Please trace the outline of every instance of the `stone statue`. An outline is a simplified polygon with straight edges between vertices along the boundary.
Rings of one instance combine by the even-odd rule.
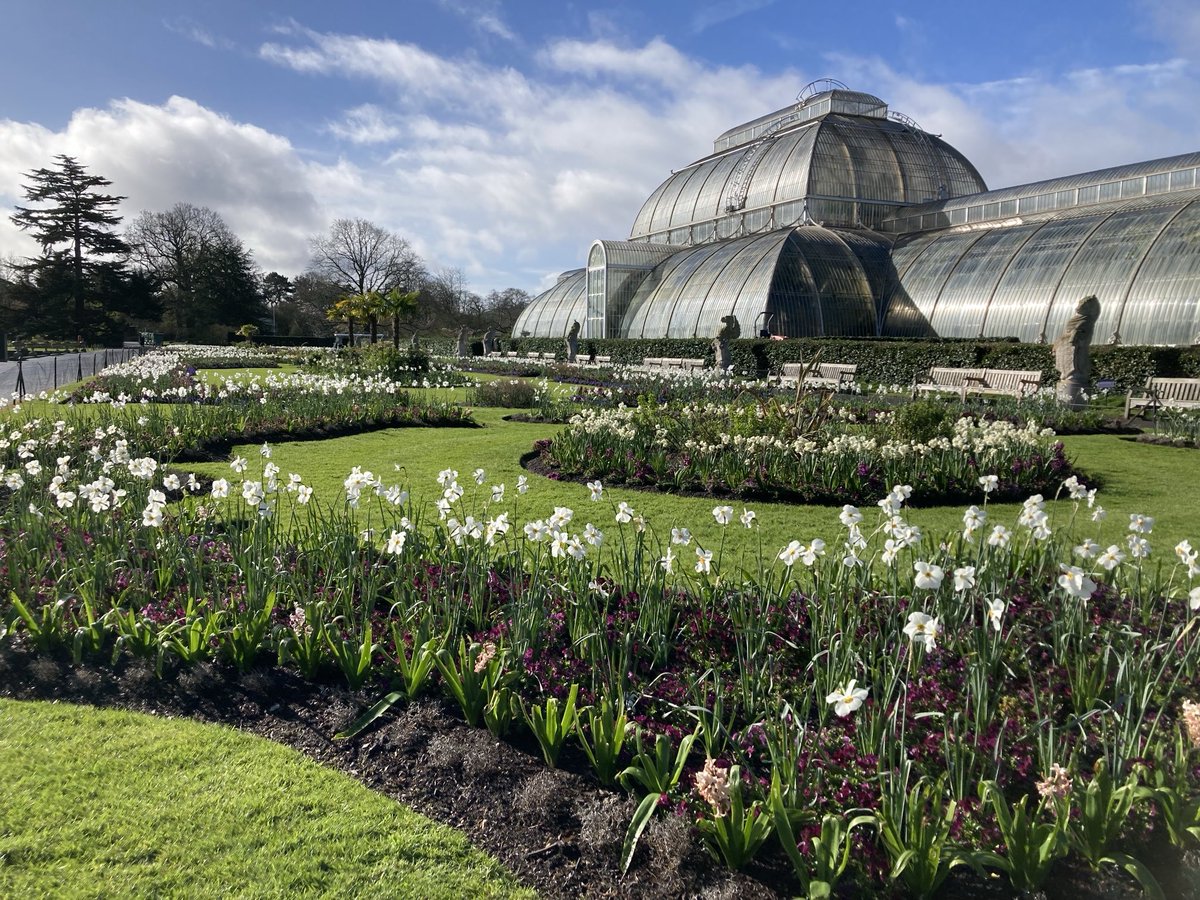
[[[410,351],[419,351],[420,347],[419,337],[415,330],[411,337],[410,342]]]
[[[574,320],[566,338],[567,363],[575,363],[577,359],[579,340],[579,336],[581,329],[580,323]]]
[[[740,325],[736,316],[731,314],[721,318],[722,325],[713,341],[715,364],[716,369],[723,373],[728,371],[732,365],[732,360],[730,348],[730,343],[740,337],[741,332]]]
[[[1090,348],[1096,323],[1100,314],[1100,302],[1094,294],[1080,300],[1073,314],[1052,346],[1055,361],[1060,377],[1056,387],[1057,400],[1073,409],[1082,409],[1085,405],[1084,392],[1089,385],[1091,375]]]
[[[456,356],[461,359],[469,357],[470,351],[467,335],[467,329],[465,325],[458,330],[457,341]]]
[[[498,335],[494,328],[489,328],[483,337],[484,351],[485,355],[499,351],[498,340]]]

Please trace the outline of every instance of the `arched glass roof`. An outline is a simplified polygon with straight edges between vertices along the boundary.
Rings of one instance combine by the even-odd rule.
[[[566,337],[573,321],[585,322],[587,310],[586,295],[586,269],[577,269],[564,272],[554,286],[532,300],[521,313],[513,327],[514,337],[528,336],[537,337]]]
[[[1015,337],[1028,342],[1054,340],[1082,297],[1094,293],[1101,301],[1101,315],[1096,326],[1096,342],[1112,340],[1135,344],[1190,344],[1200,333],[1200,194],[1199,189],[1037,215],[1007,227],[954,229],[899,240],[892,253],[898,280],[888,303],[904,308],[911,304],[937,335],[949,337]]]
[[[766,325],[773,333],[794,336],[824,335],[872,335],[877,333],[877,318],[872,283],[886,281],[886,244],[865,235],[844,235],[829,229],[813,226],[795,229],[779,229],[763,235],[705,244],[681,251],[659,264],[640,286],[631,303],[621,337],[712,337],[720,328],[723,315],[736,315],[745,335]]]

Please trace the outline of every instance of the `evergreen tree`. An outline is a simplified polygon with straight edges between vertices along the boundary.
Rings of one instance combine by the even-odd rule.
[[[114,211],[124,197],[101,193],[97,189],[107,187],[112,181],[91,174],[72,156],[58,155],[58,169],[38,169],[26,174],[31,183],[23,186],[26,202],[47,205],[38,207],[18,207],[11,219],[21,230],[29,231],[42,246],[43,257],[30,263],[32,268],[43,268],[48,265],[57,270],[65,263],[69,270],[69,290],[71,301],[70,323],[76,334],[83,335],[91,330],[86,307],[89,279],[100,267],[113,265],[97,257],[126,255],[129,249],[122,239],[109,231],[122,221]],[[65,250],[53,251],[62,244],[68,245]]]

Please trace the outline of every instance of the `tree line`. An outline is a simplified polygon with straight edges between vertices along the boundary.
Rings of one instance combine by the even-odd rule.
[[[182,202],[162,212],[143,211],[121,231],[120,197],[106,192],[112,181],[91,173],[72,156],[59,155],[54,166],[25,173],[24,201],[9,218],[40,245],[40,255],[4,262],[0,283],[0,330],[18,338],[114,345],[146,331],[161,332],[171,339],[223,343],[231,333],[273,335],[288,339],[327,338],[338,331],[371,335],[372,341],[387,332],[396,344],[409,335],[450,336],[460,328],[510,330],[530,296],[515,287],[481,296],[469,291],[461,271],[446,267],[432,272],[404,237],[363,219],[335,219],[327,232],[309,238],[309,268],[294,277],[259,268],[251,251],[215,210]]]

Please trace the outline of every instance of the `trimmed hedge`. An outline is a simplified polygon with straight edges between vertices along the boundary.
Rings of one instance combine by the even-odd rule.
[[[1042,370],[1042,385],[1053,385],[1058,377],[1050,345],[964,339],[804,338],[779,341],[756,339],[734,341],[731,348],[736,371],[763,376],[778,372],[783,364],[811,361],[820,351],[822,361],[857,364],[859,382],[910,385],[934,366]],[[1093,381],[1112,381],[1120,391],[1139,386],[1150,376],[1200,377],[1200,347],[1162,347],[1101,345],[1092,347]],[[713,362],[712,339],[585,339],[580,341],[579,356],[584,361],[593,353],[611,356],[614,363],[638,363],[646,357],[680,357],[705,358],[710,366]],[[506,349],[555,353],[559,359],[565,358],[565,344],[562,338],[513,338],[503,342]]]

